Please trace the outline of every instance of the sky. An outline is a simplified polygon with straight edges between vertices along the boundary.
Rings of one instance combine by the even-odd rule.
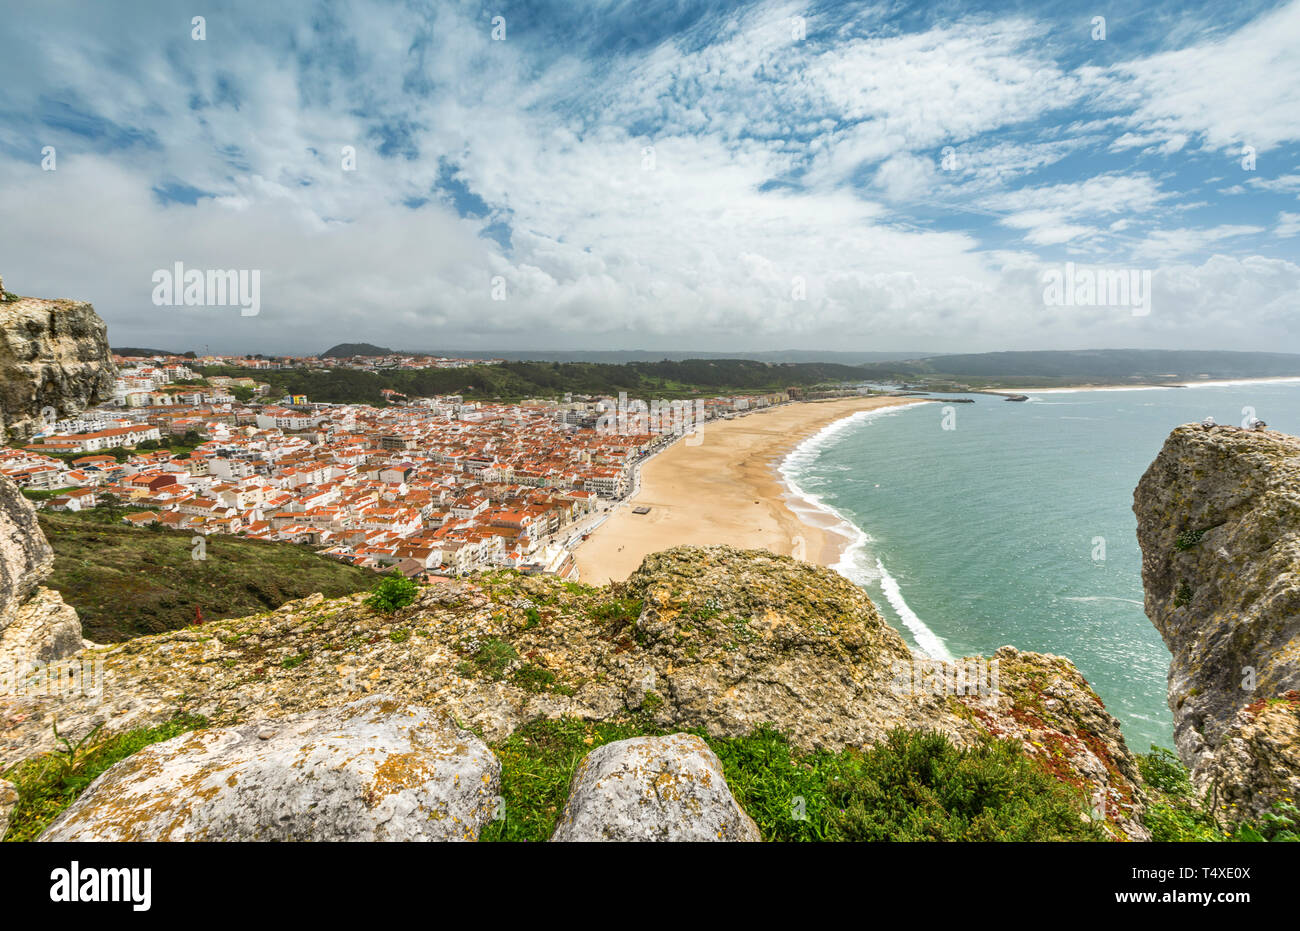
[[[1300,350],[1300,3],[1078,3],[528,2],[85,2],[0,0],[4,79],[0,95],[0,271],[10,292],[93,301],[115,346],[240,353],[313,353],[345,340],[403,349],[893,350],[927,352],[1103,348]],[[203,291],[192,306],[158,287],[179,261],[185,269],[257,272],[256,314]],[[1068,266],[1149,282],[1149,303],[1049,300],[1046,281]]]

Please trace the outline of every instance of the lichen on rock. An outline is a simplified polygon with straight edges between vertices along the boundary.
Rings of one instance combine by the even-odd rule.
[[[1139,483],[1134,496],[1147,613],[1172,653],[1167,694],[1174,717],[1176,747],[1196,786],[1222,816],[1233,821],[1259,815],[1281,798],[1300,796],[1300,740],[1296,740],[1295,704],[1284,697],[1300,687],[1300,439],[1274,431],[1186,425],[1175,428]]]
[[[588,754],[578,766],[567,802],[551,840],[557,842],[600,841],[761,841],[757,825],[741,808],[728,787],[719,759],[704,741],[694,735],[676,734],[668,736],[635,738],[607,743]]]
[[[979,696],[898,686],[897,666],[917,659],[859,588],[831,570],[766,552],[713,547],[679,547],[651,555],[626,583],[596,589],[550,577],[497,571],[425,589],[413,604],[388,616],[366,607],[364,594],[291,602],[278,610],[95,648],[83,655],[105,664],[105,688],[99,701],[80,696],[22,696],[0,704],[0,766],[53,750],[52,723],[73,740],[100,724],[105,734],[164,722],[179,712],[200,714],[219,727],[271,720],[379,694],[449,714],[490,743],[505,739],[524,722],[568,716],[587,721],[636,720],[661,731],[697,729],[716,737],[745,736],[766,725],[785,734],[800,751],[868,746],[898,727],[938,731],[967,746],[990,734],[1020,741],[1030,755],[1079,792],[1081,809],[1099,796],[1106,829],[1116,837],[1142,839],[1143,797],[1117,724],[1067,660],[1005,649],[994,657],[1004,666],[1002,690]]]
[[[62,418],[112,397],[115,372],[107,339],[107,326],[88,302],[21,297],[0,303],[0,442],[7,436],[29,438],[42,424],[42,413],[48,408]]]
[[[372,696],[350,704],[237,727],[199,730],[147,747],[107,770],[41,834],[40,841],[434,841],[473,840],[498,811],[500,765],[482,741],[457,727],[444,716],[385,696]]]

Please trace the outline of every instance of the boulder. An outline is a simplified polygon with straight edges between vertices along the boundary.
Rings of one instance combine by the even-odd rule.
[[[637,738],[610,743],[594,750],[580,763],[572,784],[569,798],[551,840],[558,841],[761,841],[757,826],[735,800],[724,777],[720,761],[704,741],[697,737],[680,733],[665,737]]]
[[[200,730],[145,748],[106,771],[39,838],[43,841],[405,841],[476,840],[482,827],[493,818],[498,806],[500,765],[484,743],[429,709],[374,695],[347,705],[232,728]]]

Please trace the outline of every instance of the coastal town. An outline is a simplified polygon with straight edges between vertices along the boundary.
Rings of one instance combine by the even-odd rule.
[[[113,506],[126,524],[303,544],[347,563],[413,577],[448,577],[497,566],[577,578],[573,549],[636,490],[638,466],[675,441],[696,442],[702,421],[742,416],[790,400],[786,392],[704,398],[670,404],[578,395],[504,403],[471,402],[457,395],[402,399],[385,407],[314,402],[302,395],[273,398],[270,386],[251,376],[199,376],[185,358],[119,359],[113,400],[68,419],[47,418],[43,429],[22,446],[0,448],[0,472],[50,510],[75,511]],[[237,360],[240,368],[255,368],[259,360]]]

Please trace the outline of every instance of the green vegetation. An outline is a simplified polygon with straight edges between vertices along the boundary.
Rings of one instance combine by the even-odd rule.
[[[490,638],[480,643],[465,643],[461,645],[462,652],[468,656],[468,660],[459,664],[457,670],[460,675],[497,680],[504,678],[506,668],[518,658],[518,653],[510,643],[496,638]]]
[[[743,738],[704,738],[721,760],[727,781],[740,804],[756,822],[765,841],[952,840],[1103,840],[1100,826],[1083,820],[1084,798],[1051,776],[1012,742],[989,740],[970,749],[957,749],[941,734],[897,730],[867,751],[799,753],[776,731],[763,729]],[[493,748],[502,764],[503,818],[485,828],[482,840],[545,841],[551,834],[565,803],[576,766],[594,748],[616,740],[662,733],[640,719],[621,723],[596,723],[567,719],[527,723]]]
[[[1186,580],[1181,580],[1176,589],[1173,602],[1175,607],[1182,607],[1190,604],[1193,598],[1193,592],[1190,585]]]
[[[311,400],[385,405],[382,389],[389,388],[412,397],[459,393],[469,398],[513,400],[529,397],[557,397],[565,393],[613,395],[625,390],[631,397],[671,399],[704,395],[773,391],[794,387],[806,389],[863,382],[905,383],[931,390],[960,390],[989,387],[1069,386],[1078,384],[1175,382],[1205,375],[1216,378],[1300,375],[1300,354],[1124,350],[1007,352],[935,356],[910,360],[845,364],[834,362],[779,362],[748,359],[698,359],[620,362],[509,361],[494,365],[478,364],[459,369],[388,370],[376,372],[345,368],[317,369],[251,370],[236,366],[206,367],[202,375],[252,376],[273,386],[273,395],[306,394]],[[367,344],[345,344],[330,351],[381,350]]]
[[[1152,745],[1150,753],[1137,755],[1139,771],[1152,797],[1143,820],[1151,832],[1153,841],[1171,842],[1225,841],[1248,842],[1300,842],[1300,810],[1290,801],[1279,802],[1257,822],[1242,823],[1234,827],[1221,825],[1207,806],[1196,797],[1187,769],[1171,750]]]
[[[558,362],[510,362],[453,369],[436,368],[374,372],[347,368],[258,370],[254,376],[272,386],[272,397],[303,393],[314,401],[386,405],[382,390],[388,388],[409,396],[461,394],[469,398],[513,400],[534,397],[559,397],[565,393],[613,395],[625,390],[632,397],[677,398],[732,393],[758,393],[783,390],[791,386],[810,386],[860,381],[866,376],[858,367],[829,363],[771,363],[748,360],[722,359],[624,363]],[[250,376],[250,370],[232,366],[204,367],[203,375]]]
[[[32,501],[45,501],[70,491],[75,490],[75,487],[63,487],[65,488],[45,489],[36,489],[26,488],[20,489],[23,495]]]
[[[1202,530],[1190,530],[1181,532],[1177,537],[1175,541],[1175,548],[1179,551],[1185,551],[1193,548],[1200,542],[1206,531]]]
[[[392,614],[414,602],[419,590],[418,583],[403,576],[399,570],[395,570],[383,577],[373,588],[369,597],[365,600],[365,604],[379,613]]]
[[[249,540],[219,534],[205,538],[205,559],[194,559],[193,532],[136,528],[119,523],[125,509],[109,507],[75,513],[40,512],[40,524],[55,552],[54,572],[46,584],[58,592],[77,610],[87,638],[103,644],[192,625],[198,608],[204,620],[240,617],[280,607],[283,603],[321,591],[328,599],[370,589],[376,581],[373,571],[338,562],[301,545]]]
[[[147,746],[207,725],[206,718],[194,715],[182,715],[162,725],[132,730],[104,739],[98,739],[98,727],[75,744],[65,738],[59,738],[64,745],[63,750],[21,762],[4,773],[2,777],[14,783],[19,797],[4,841],[33,841],[54,818],[74,802],[92,781],[114,764]]]

